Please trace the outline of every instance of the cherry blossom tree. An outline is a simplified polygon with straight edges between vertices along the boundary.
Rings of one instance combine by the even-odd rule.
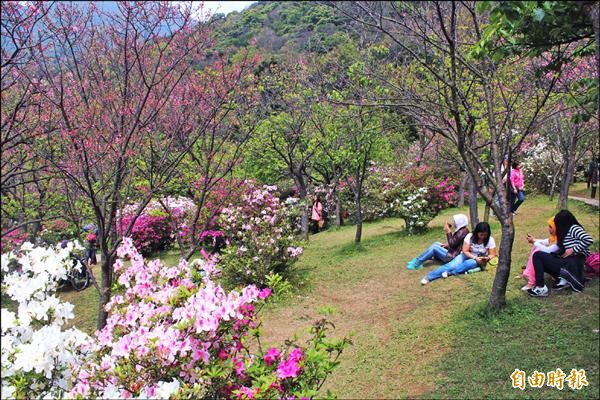
[[[9,234],[14,231],[25,228],[33,224],[39,226],[43,216],[39,213],[28,213],[27,209],[35,209],[34,204],[40,203],[45,196],[49,175],[42,172],[48,163],[26,149],[33,144],[39,132],[39,116],[42,111],[40,100],[40,93],[35,84],[28,76],[33,68],[35,60],[34,56],[35,48],[43,45],[47,39],[44,31],[39,29],[50,8],[43,2],[31,2],[28,6],[24,2],[8,1],[1,6],[1,95],[0,128],[1,132],[0,143],[2,156],[0,160],[1,169],[0,184],[2,195],[2,235]]]
[[[91,3],[84,5],[55,3],[43,18],[40,28],[47,40],[31,50],[35,64],[25,76],[39,94],[42,105],[35,134],[43,136],[44,146],[35,150],[51,162],[53,168],[86,197],[92,208],[98,228],[102,275],[98,327],[104,326],[107,316],[104,306],[110,299],[113,280],[113,264],[121,237],[130,233],[137,217],[148,203],[175,176],[178,166],[190,151],[214,124],[214,120],[228,101],[223,99],[236,83],[235,77],[225,76],[224,64],[197,70],[211,45],[209,23],[194,19],[198,5],[190,3],[175,6],[168,2],[119,2],[117,11],[103,11]],[[138,199],[138,208],[128,227],[122,232],[117,231],[118,211],[132,199]],[[187,120],[175,110],[195,108],[199,111]],[[236,69],[238,77],[244,75],[241,67]]]

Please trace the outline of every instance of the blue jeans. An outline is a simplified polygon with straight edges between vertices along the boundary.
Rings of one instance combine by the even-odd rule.
[[[468,258],[461,252],[458,256],[451,261],[430,272],[427,276],[427,280],[430,281],[437,279],[441,277],[443,272],[447,272],[449,276],[450,275],[455,275],[463,273],[477,266],[477,262],[473,259]]]
[[[522,190],[518,190],[516,194],[511,192],[512,213],[513,212],[515,212],[524,201],[525,199],[524,193]]]
[[[444,261],[448,253],[448,250],[444,248],[440,242],[435,242],[427,249],[418,256],[417,259],[421,264],[430,259],[435,258],[441,261]]]

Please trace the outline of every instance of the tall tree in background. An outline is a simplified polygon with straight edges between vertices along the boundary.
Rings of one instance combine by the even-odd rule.
[[[596,1],[499,1],[497,2],[479,2],[478,7],[479,11],[490,11],[490,21],[477,45],[478,52],[490,54],[495,60],[516,55],[524,55],[536,57],[548,52],[552,54],[551,64],[558,70],[562,64],[572,62],[574,57],[578,58],[595,54],[595,80],[590,76],[583,78],[588,91],[587,100],[593,104],[591,109],[595,111],[596,119],[600,121],[600,98],[597,93],[600,79],[600,4]],[[575,51],[555,51],[558,47],[575,44]]]
[[[311,203],[309,197],[313,161],[316,150],[320,145],[320,138],[316,135],[311,120],[311,108],[316,99],[316,95],[307,84],[309,66],[305,60],[288,60],[281,63],[272,63],[263,73],[259,84],[262,98],[264,119],[258,128],[256,137],[250,145],[254,160],[247,160],[256,165],[273,168],[264,164],[276,159],[276,165],[284,168],[284,176],[292,179],[295,185],[303,207],[303,213],[301,219],[301,230],[307,239],[309,230],[309,215]]]
[[[0,160],[1,167],[0,180],[2,199],[2,235],[29,227],[30,233],[34,237],[45,216],[46,207],[41,206],[48,193],[50,175],[44,172],[47,168],[47,162],[28,149],[28,145],[33,147],[42,127],[39,116],[43,113],[40,92],[36,84],[37,78],[33,72],[35,61],[35,49],[46,44],[47,38],[44,30],[40,28],[49,10],[48,5],[43,2],[31,2],[27,4],[15,1],[3,2],[1,9],[1,62],[0,66],[1,84],[1,129],[0,145],[2,156]]]
[[[181,256],[189,260],[203,243],[203,232],[214,226],[215,221],[235,185],[229,185],[234,169],[240,162],[246,143],[256,128],[258,116],[254,112],[257,106],[254,71],[259,57],[251,54],[253,49],[245,49],[235,55],[236,62],[232,63],[225,59],[215,58],[212,64],[204,67],[201,73],[195,73],[187,85],[180,85],[174,89],[174,100],[165,106],[165,113],[169,117],[160,120],[160,125],[155,129],[160,132],[168,132],[168,135],[155,135],[147,137],[143,149],[142,162],[137,164],[137,177],[143,177],[144,189],[152,193],[160,191],[161,181],[154,181],[162,175],[156,173],[155,168],[166,163],[162,158],[166,156],[177,169],[171,167],[169,178],[177,182],[191,194],[195,204],[195,210],[190,222],[188,239],[185,243],[177,236]],[[173,212],[163,202],[166,213]],[[180,163],[181,155],[185,156],[184,163]],[[164,148],[171,150],[165,153]]]
[[[567,208],[568,193],[577,160],[582,156],[582,146],[588,144],[589,133],[600,130],[600,98],[599,94],[600,76],[600,3],[592,1],[578,1],[572,2],[550,1],[522,2],[514,1],[482,3],[477,6],[480,11],[490,10],[490,21],[477,45],[477,53],[489,52],[497,60],[515,55],[525,55],[530,57],[551,56],[548,63],[553,71],[564,70],[557,83],[555,111],[561,114],[553,118],[551,126],[560,132],[555,132],[556,140],[562,160],[562,175],[558,205],[559,209]],[[598,148],[596,140],[595,145],[590,146],[593,158]]]

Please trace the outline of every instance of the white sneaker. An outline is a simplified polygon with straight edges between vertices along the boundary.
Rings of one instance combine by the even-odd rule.
[[[422,284],[420,285],[425,285],[429,283],[430,282],[426,279],[428,278],[423,278],[420,283]]]
[[[542,286],[544,287],[534,287],[528,290],[527,292],[530,296],[535,297],[547,297],[549,293],[549,291],[546,285]]]
[[[566,288],[572,288],[571,284],[566,280],[560,276],[559,281],[554,287],[553,285],[552,289],[555,290],[560,291]]]
[[[446,271],[445,270],[442,274],[443,279],[444,278],[447,278],[448,276],[448,272]]]

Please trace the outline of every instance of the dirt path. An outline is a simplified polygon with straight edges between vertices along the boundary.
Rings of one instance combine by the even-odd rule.
[[[596,206],[594,207],[599,207],[600,203],[600,201],[597,199],[586,198],[573,196],[569,196],[569,199],[571,199],[583,202],[589,205]]]

